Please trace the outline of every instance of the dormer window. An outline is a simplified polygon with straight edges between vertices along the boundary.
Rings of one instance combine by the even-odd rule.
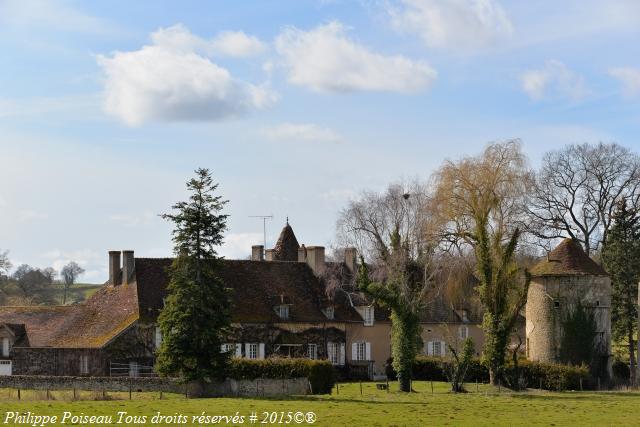
[[[463,309],[462,312],[462,321],[466,323],[467,322],[469,322],[468,313],[469,312],[465,309]]]
[[[335,315],[335,311],[334,307],[328,307],[323,310],[323,312],[328,320],[333,320]]]
[[[364,321],[364,326],[373,326],[374,322],[374,307],[372,306],[368,306],[364,307],[364,313],[363,317]]]
[[[275,307],[275,311],[278,316],[281,320],[288,320],[289,318],[289,305],[279,305]]]

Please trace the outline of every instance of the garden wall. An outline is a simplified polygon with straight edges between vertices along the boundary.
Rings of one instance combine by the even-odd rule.
[[[7,388],[27,390],[79,390],[103,392],[163,392],[187,394],[194,397],[253,396],[305,395],[309,393],[309,382],[307,378],[241,380],[227,379],[223,382],[206,384],[194,383],[184,384],[173,378],[142,378],[120,377],[83,377],[61,376],[37,376],[15,375],[13,376],[0,376],[0,388]]]

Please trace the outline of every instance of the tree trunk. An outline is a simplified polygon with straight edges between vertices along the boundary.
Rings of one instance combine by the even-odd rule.
[[[635,384],[636,370],[635,351],[633,335],[633,324],[631,323],[628,329],[628,337],[629,343],[628,343],[630,362],[630,380],[631,384]]]
[[[495,367],[490,367],[489,370],[489,374],[490,378],[489,380],[491,385],[496,386],[500,385],[499,384],[499,380],[498,369]]]

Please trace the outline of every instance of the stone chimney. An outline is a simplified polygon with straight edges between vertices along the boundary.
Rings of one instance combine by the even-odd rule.
[[[254,261],[264,261],[264,246],[262,245],[253,245],[252,247],[252,251],[251,260]]]
[[[310,246],[306,248],[306,262],[311,268],[316,275],[320,276],[324,272],[325,266],[325,248],[322,246]]]
[[[355,273],[357,268],[357,252],[356,248],[352,247],[348,247],[344,249],[344,262],[351,273]]]
[[[134,250],[123,250],[122,253],[123,257],[122,276],[122,284],[129,284],[135,280],[135,269]]]
[[[298,262],[306,262],[307,254],[307,250],[304,244],[303,244],[299,247],[298,252]]]
[[[275,249],[267,249],[265,252],[265,257],[266,261],[274,261],[275,259]]]
[[[109,284],[116,286],[121,283],[121,266],[120,261],[121,251],[109,251]]]

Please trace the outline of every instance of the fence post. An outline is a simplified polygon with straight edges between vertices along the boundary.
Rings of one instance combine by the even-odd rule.
[[[543,389],[542,384],[542,378],[540,378],[539,381],[539,389],[541,390]]]
[[[336,394],[339,395],[339,384],[337,381],[336,386]]]
[[[430,382],[431,387],[431,391],[432,395],[434,394],[433,381],[432,379]]]
[[[50,394],[49,389],[46,389],[46,399],[49,400],[50,400]]]
[[[164,391],[160,390],[160,394],[159,399],[162,400],[163,398],[163,392]]]
[[[77,396],[76,389],[74,386],[73,391],[73,399],[76,400],[77,400]]]
[[[479,390],[478,381],[476,378],[476,392],[480,391]]]
[[[388,394],[389,391],[389,381],[387,376],[386,381],[386,390]]]
[[[21,400],[21,392],[19,388],[17,389],[18,399],[19,400]]]
[[[502,380],[498,379],[498,391],[500,394],[501,390],[501,381]]]
[[[362,384],[362,383],[361,379],[359,383],[360,387],[360,392],[361,396],[363,395]]]
[[[580,391],[583,391],[583,382],[582,377],[580,377],[579,382],[580,387]]]

